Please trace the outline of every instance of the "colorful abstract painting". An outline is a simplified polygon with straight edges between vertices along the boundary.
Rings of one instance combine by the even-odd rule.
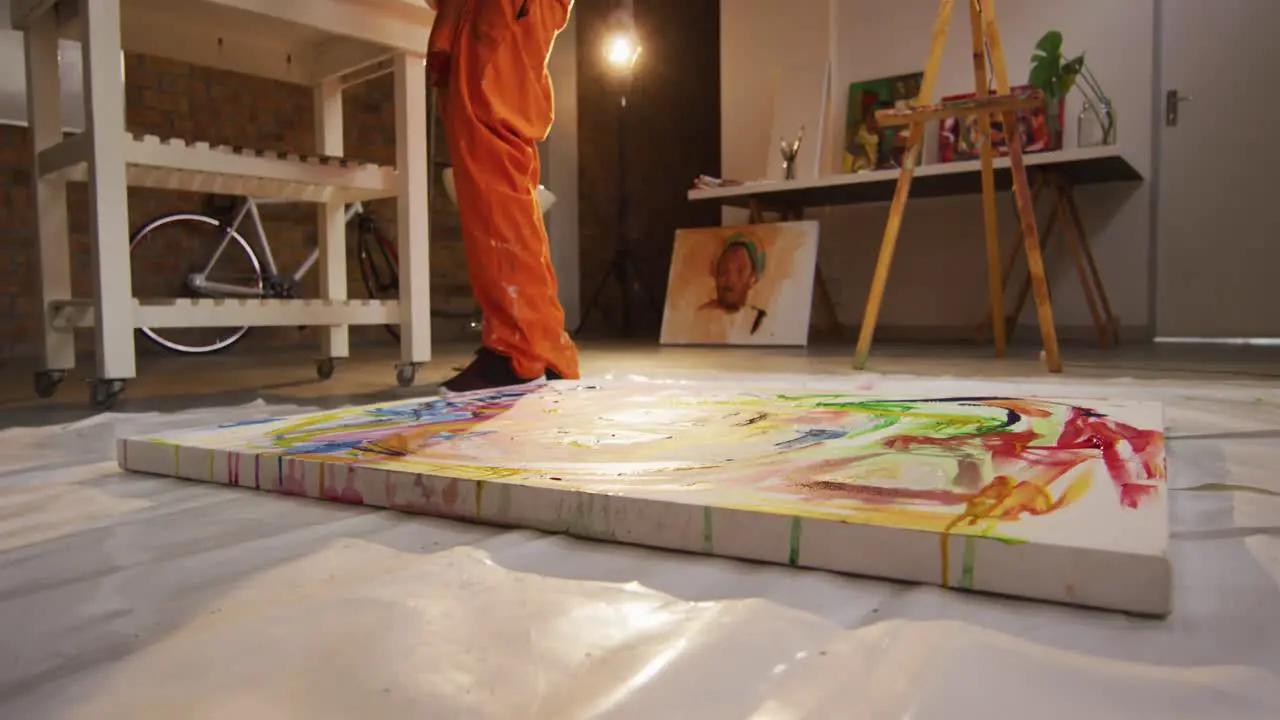
[[[676,234],[660,338],[662,344],[797,346],[807,345],[818,250],[818,223],[813,220],[732,227],[681,229]]]
[[[762,379],[750,388],[650,381],[557,382],[530,393],[501,393],[461,400],[409,400],[120,441],[119,462],[125,469],[355,504],[616,541],[1154,614],[1168,612],[1170,585],[1165,457],[1159,405],[993,397],[946,398],[870,397],[833,392],[793,391]]]
[[[909,132],[907,127],[881,127],[876,120],[876,111],[895,107],[906,108],[918,96],[924,72],[909,74],[853,83],[849,87],[849,93],[846,117],[843,162],[843,172],[851,173],[901,167]]]
[[[938,158],[943,163],[979,159],[981,151],[981,138],[977,116],[969,115],[948,118],[939,122]],[[1062,146],[1062,132],[1050,119],[1043,106],[1032,110],[1019,110],[1016,115],[1024,153],[1033,153],[1060,150]],[[1003,120],[998,117],[992,119],[991,131],[992,145],[998,157],[1007,156],[1009,151],[1008,142]],[[974,93],[943,97],[943,102],[966,100],[975,97]],[[1057,101],[1056,115],[1061,119],[1065,111],[1065,97]],[[1031,90],[1031,86],[1018,86],[1010,90],[1015,95]]]

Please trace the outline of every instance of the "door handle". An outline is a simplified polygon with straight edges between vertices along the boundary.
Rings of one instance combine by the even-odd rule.
[[[1166,127],[1174,127],[1178,124],[1179,108],[1180,103],[1192,101],[1193,97],[1180,95],[1177,89],[1171,89],[1166,92],[1165,115]]]

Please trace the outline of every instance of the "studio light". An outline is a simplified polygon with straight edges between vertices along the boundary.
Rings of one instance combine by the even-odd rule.
[[[644,295],[646,309],[652,310],[655,300],[644,279],[632,250],[630,198],[627,167],[627,133],[628,101],[641,48],[629,2],[623,0],[608,26],[612,29],[603,36],[603,58],[607,72],[613,77],[618,96],[617,115],[617,234],[613,257],[608,270],[601,278],[574,332],[578,335],[599,306],[605,290],[612,280],[616,282],[621,292],[621,330],[626,337],[632,334],[632,296],[639,293]]]
[[[640,54],[641,48],[633,32],[618,31],[606,37],[605,50],[605,57],[608,67],[614,72],[620,74],[629,74],[634,68]]]

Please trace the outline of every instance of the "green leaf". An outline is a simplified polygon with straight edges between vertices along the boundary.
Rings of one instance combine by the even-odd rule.
[[[1052,92],[1051,87],[1055,78],[1058,73],[1058,68],[1046,58],[1044,61],[1034,62],[1031,68],[1028,80],[1028,84],[1048,94]]]
[[[1036,44],[1035,49],[1049,56],[1060,56],[1063,43],[1063,36],[1059,31],[1053,30],[1046,33]]]

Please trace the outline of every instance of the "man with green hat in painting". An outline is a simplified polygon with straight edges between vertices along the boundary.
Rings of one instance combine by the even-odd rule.
[[[761,328],[768,314],[765,310],[749,303],[750,295],[764,271],[765,255],[756,242],[742,232],[735,232],[726,239],[725,245],[712,268],[716,286],[716,297],[699,307],[700,320],[723,331],[723,342],[755,335]]]

